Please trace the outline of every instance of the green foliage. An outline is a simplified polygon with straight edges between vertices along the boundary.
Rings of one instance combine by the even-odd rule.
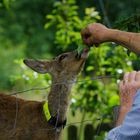
[[[0,3],[0,7],[5,6],[6,9],[9,10],[10,10],[10,7],[11,3],[15,0],[1,0]]]
[[[115,1],[111,0],[106,0],[108,1],[103,1],[103,2],[105,6],[105,13],[106,11],[105,15],[108,16],[109,19],[113,26],[114,26],[114,22],[116,21],[123,20],[132,16],[139,13],[140,11],[139,4],[140,6],[140,1],[136,0],[124,0],[126,1],[119,0]],[[123,23],[121,26],[121,30],[123,27]],[[98,4],[97,5],[98,7]]]
[[[30,69],[24,64],[22,59],[20,60],[15,60],[14,62],[17,66],[17,73],[13,75],[10,77],[11,83],[13,83],[15,85],[14,88],[15,91],[21,91],[26,89],[37,88],[42,88],[46,87],[46,90],[41,91],[39,90],[34,90],[34,93],[48,93],[49,89],[50,89],[51,79],[50,75],[46,74],[45,76],[37,73],[38,72],[34,72]],[[34,81],[36,82],[33,82]]]
[[[13,3],[13,0],[3,0],[3,3],[4,5],[7,9],[8,11],[10,9],[10,5],[12,1]]]
[[[10,11],[6,9],[3,3],[3,1],[1,1],[2,6],[0,9],[0,52],[1,56],[0,63],[2,66],[0,69],[1,76],[0,77],[0,86],[1,90],[5,90],[15,88],[15,85],[20,82],[16,82],[10,80],[11,75],[16,76],[18,72],[19,73],[20,70],[18,65],[13,62],[16,60],[26,58],[48,58],[52,57],[55,52],[56,51],[60,52],[57,49],[53,51],[53,43],[52,38],[53,40],[52,30],[45,31],[44,27],[45,19],[46,12],[50,10],[46,8],[46,4],[47,5],[51,8],[51,6],[50,6],[53,1],[35,0],[28,1],[28,0],[15,1],[9,0],[10,1],[6,1],[8,6],[8,2],[9,3]],[[19,88],[24,89],[23,84],[19,87],[17,88]]]
[[[12,62],[16,59],[19,59],[20,57],[24,57],[24,45],[22,44],[17,47],[16,44],[14,47],[16,48],[10,47],[13,45],[12,42],[7,40],[8,41],[4,42],[1,40],[0,41],[3,42],[0,46],[1,47],[0,54],[1,59],[0,60],[1,68],[0,66],[0,71],[1,75],[0,78],[0,84],[2,90],[2,88],[4,89],[8,89],[12,87],[13,86],[11,82],[10,81],[10,76],[14,74],[15,74],[16,70],[16,65]],[[2,48],[2,46],[3,45],[6,47]]]
[[[78,15],[78,5],[76,5],[76,1],[74,0],[63,0],[54,3],[54,8],[52,12],[53,13],[48,15],[45,17],[49,20],[48,21],[45,25],[46,30],[47,29],[51,26],[55,27],[56,31],[55,38],[55,42],[58,46],[64,48],[62,49],[66,49],[69,46],[73,44],[75,44],[81,40],[80,31],[81,29],[89,23],[97,21],[97,19],[100,19],[100,16],[99,16],[97,11],[94,10],[96,9],[92,7],[90,8],[86,8],[85,11],[85,15],[81,20],[80,17]]]
[[[0,86],[1,90],[10,89],[21,91],[21,90],[39,87],[45,87],[50,85],[50,76],[48,75],[44,76],[30,70],[22,62],[23,58],[27,57],[39,59],[40,58],[50,58],[59,54],[64,50],[71,50],[76,49],[79,45],[79,53],[83,47],[81,41],[80,30],[90,23],[100,21],[100,17],[99,14],[93,6],[97,6],[100,11],[98,1],[92,2],[94,1],[66,0],[59,1],[49,0],[50,1],[42,0],[22,0],[18,1],[8,0],[4,0],[0,2],[0,57],[1,55],[0,64],[1,64],[0,71],[1,74],[0,79]],[[128,57],[127,50],[120,46],[116,46],[113,44],[109,44],[105,43],[100,46],[100,48],[91,48],[88,60],[82,73],[79,77],[77,83],[73,89],[71,103],[72,113],[75,115],[78,109],[82,113],[87,115],[82,118],[87,116],[93,119],[95,130],[100,121],[97,121],[97,118],[104,118],[103,121],[108,123],[112,122],[112,106],[119,104],[118,89],[117,85],[119,81],[118,79],[122,76],[124,72],[133,70],[134,69],[138,70],[140,69],[139,65],[140,59],[132,53]],[[123,30],[139,32],[139,14],[134,14],[134,16],[129,17],[131,13],[135,12],[135,7],[139,6],[140,1],[136,0],[132,2],[129,0],[123,1],[120,0],[116,1],[104,1],[106,13],[113,24],[119,16],[123,19],[118,21],[115,27]],[[95,139],[100,140],[104,139],[105,132],[103,132]],[[110,76],[107,78],[100,79],[100,76]],[[33,91],[37,93],[47,92],[45,91]],[[11,14],[4,9],[10,9]],[[128,18],[123,18],[126,14]],[[92,5],[89,7],[86,5]],[[43,28],[45,23],[45,29]],[[45,15],[47,19],[46,22]]]
[[[50,7],[51,3],[53,2],[52,0],[48,1],[40,0],[41,1],[35,0],[29,0],[31,1],[26,0],[22,0],[20,1],[16,1],[11,3],[10,9],[10,13],[5,10],[5,8],[1,8],[0,11],[0,36],[3,40],[3,42],[9,40],[14,44],[19,45],[23,43],[26,45],[24,54],[25,53],[27,57],[36,57],[40,58],[41,57],[52,56],[53,52],[54,51],[50,51],[53,46],[53,36],[52,29],[48,30],[47,33],[44,29],[45,19],[46,12],[50,11],[47,9],[46,5]],[[5,47],[2,42],[2,48]]]
[[[116,22],[115,27],[119,28],[119,29],[133,32],[139,32],[140,30],[140,12],[138,13],[133,14],[129,17],[121,19]]]

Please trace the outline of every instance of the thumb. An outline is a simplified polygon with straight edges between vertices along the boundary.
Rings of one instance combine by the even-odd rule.
[[[136,81],[140,83],[140,72],[139,70],[136,74],[135,79]]]
[[[136,82],[138,83],[135,83],[135,87],[138,89],[140,89],[140,82]]]
[[[85,40],[85,44],[90,47],[93,46],[94,43],[93,40],[92,36],[91,36]],[[96,45],[97,45],[97,44],[96,43]]]
[[[91,35],[91,34],[88,28],[85,28],[81,30],[81,34],[82,38],[85,38]]]

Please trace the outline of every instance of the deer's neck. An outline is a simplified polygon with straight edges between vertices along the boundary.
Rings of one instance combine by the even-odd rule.
[[[64,121],[66,119],[66,115],[67,109],[69,105],[69,97],[72,85],[72,82],[75,80],[73,79],[71,80],[66,81],[62,80],[62,82],[53,81],[52,84],[51,90],[49,94],[48,99],[49,109],[52,117],[53,116],[58,117],[59,121]]]

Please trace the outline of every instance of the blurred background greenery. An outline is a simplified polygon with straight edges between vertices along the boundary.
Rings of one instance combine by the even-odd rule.
[[[80,30],[88,24],[94,22],[100,22],[110,27],[128,31],[136,32],[140,32],[140,1],[136,0],[131,1],[127,0],[124,1],[120,0],[115,1],[109,0],[90,0],[86,1],[74,0],[19,0],[21,1],[13,0],[1,0],[0,3],[0,71],[0,92],[11,93],[37,87],[45,87],[51,83],[51,77],[48,75],[40,75],[30,70],[24,65],[22,61],[24,58],[45,59],[50,59],[63,52],[70,51],[76,49],[81,43]],[[91,132],[91,140],[103,140],[107,131],[113,127],[112,122],[113,118],[112,111],[112,107],[119,104],[119,101],[117,83],[124,72],[134,70],[140,70],[140,58],[117,44],[111,43],[103,43],[100,48],[91,48],[89,57],[83,71],[79,76],[78,81],[75,85],[72,91],[71,102],[71,106],[68,114],[68,123],[81,122],[76,124],[77,131],[75,140],[85,140],[86,130],[85,131],[86,124],[90,124],[94,132],[89,130],[89,136]],[[47,96],[49,89],[44,90],[29,92],[23,94],[19,94],[19,97],[28,99],[41,100]],[[66,128],[63,134],[63,140],[70,140],[72,139]],[[88,122],[84,122],[84,120],[91,120]],[[101,78],[102,75],[105,78]]]

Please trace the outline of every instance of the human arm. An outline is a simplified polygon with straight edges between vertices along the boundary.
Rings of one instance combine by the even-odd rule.
[[[120,83],[119,87],[120,95],[120,111],[118,120],[115,128],[110,131],[109,132],[106,138],[106,140],[133,140],[131,139],[139,140],[140,138],[140,100],[140,72],[137,72],[133,71],[133,72],[125,74],[123,79]]]
[[[125,73],[123,79],[120,83],[119,86],[120,102],[120,107],[118,119],[116,123],[116,127],[117,126],[121,125],[124,120],[124,119],[126,115],[130,110],[132,106],[134,99],[135,96],[137,91],[140,87],[140,72],[133,71],[129,73]]]
[[[140,120],[139,122],[140,118],[140,89],[139,89],[136,94],[134,101],[134,102],[130,111],[126,114],[125,119],[124,119],[122,124],[109,131],[108,135],[106,136],[105,140],[139,140],[140,138]]]
[[[95,24],[90,24],[85,28],[81,31],[81,35],[84,43],[89,46],[92,46],[94,43],[97,47],[100,43],[107,42],[114,42],[124,46],[125,47],[130,50],[138,54],[140,54],[140,33],[134,33],[122,31],[115,29],[110,29],[103,25],[99,23],[93,23]]]

